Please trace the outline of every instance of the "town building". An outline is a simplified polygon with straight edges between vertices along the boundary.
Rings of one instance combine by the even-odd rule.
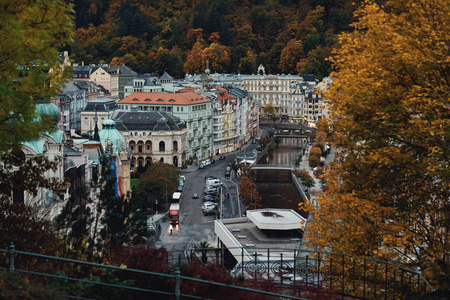
[[[41,116],[49,116],[53,118],[55,129],[50,132],[42,133],[40,137],[34,140],[27,141],[22,143],[22,147],[17,156],[20,157],[19,164],[23,161],[40,156],[44,156],[50,160],[59,160],[56,170],[49,170],[43,175],[48,179],[54,179],[60,182],[64,183],[64,156],[63,149],[64,143],[67,138],[65,134],[62,130],[57,129],[56,125],[59,121],[60,117],[60,113],[57,107],[52,103],[40,99],[36,107],[36,112]],[[24,190],[15,189],[13,193],[13,201],[16,203],[22,203],[37,207],[42,216],[52,221],[59,213],[62,208],[64,201],[68,199],[68,185],[62,184],[57,192],[44,188],[39,188],[36,196]]]
[[[85,108],[87,106],[88,102],[97,99],[99,92],[95,83],[91,81],[74,80],[76,81],[66,82],[60,94],[57,95],[51,102],[58,106],[61,113],[61,118],[58,124],[58,128],[72,134],[76,132],[76,133],[80,134],[81,130],[81,113]]]
[[[242,75],[242,88],[251,94],[253,99],[259,103],[259,107],[261,114],[266,104],[270,103],[275,108],[275,114],[279,117],[284,116],[289,117],[297,122],[308,122],[308,125],[314,127],[316,122],[322,117],[322,111],[321,94],[317,88],[317,81],[314,76],[310,74],[300,75],[266,75],[264,68],[261,64],[258,69],[258,75]]]
[[[181,167],[186,161],[187,148],[186,139],[187,130],[184,122],[170,114],[163,112],[140,111],[136,109],[131,109],[131,111],[116,110],[111,117],[115,122],[117,130],[122,134],[131,153],[131,162],[130,166],[132,169],[139,166],[144,166],[153,162],[161,162],[170,164],[176,167]]]
[[[103,121],[107,120],[110,114],[115,110],[119,109],[117,103],[112,98],[104,98],[99,98],[92,101],[88,102],[86,106],[80,115],[81,121],[81,134],[89,133],[93,135],[95,127],[96,119],[99,123],[98,126],[101,131]]]
[[[187,159],[199,160],[213,156],[212,137],[212,113],[211,100],[204,96],[192,92],[184,93],[153,93],[135,92],[117,102],[120,109],[130,111],[133,107],[141,111],[146,111],[165,112],[171,114],[179,119],[186,124],[187,134]]]
[[[137,73],[124,65],[116,66],[101,65],[103,66],[95,67],[91,71],[90,80],[101,86],[110,93],[112,99],[119,100],[124,98],[124,88],[127,83],[138,75]]]
[[[102,129],[98,131],[99,139],[103,152],[106,155],[110,157],[111,162],[111,166],[116,178],[116,196],[128,195],[126,194],[131,191],[130,178],[130,152],[127,146],[126,141],[122,134],[117,129],[115,125],[115,121],[111,119],[108,119],[102,122]]]
[[[173,79],[171,76],[165,73],[160,77],[158,77],[153,74],[141,74],[129,81],[124,87],[124,97],[128,96],[134,92],[174,92]]]

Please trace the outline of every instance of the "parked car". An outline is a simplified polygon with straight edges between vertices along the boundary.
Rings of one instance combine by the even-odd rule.
[[[196,193],[195,192],[192,196],[193,199],[198,199],[199,195]]]
[[[202,163],[206,166],[207,166],[211,164],[210,160],[207,160]]]
[[[199,169],[202,169],[206,166],[202,163],[199,164]]]
[[[205,177],[205,180],[218,179],[218,178],[214,176],[209,175]]]
[[[227,158],[224,156],[220,156],[219,160],[225,160]]]
[[[214,194],[214,195],[218,193],[218,189],[214,188],[205,188],[204,190],[204,194],[208,194],[209,193]]]
[[[211,164],[215,163],[215,161],[212,157],[210,161]]]
[[[207,209],[202,210],[203,215],[207,216],[208,215],[213,215],[217,212],[216,211],[215,209],[211,209],[207,208]]]
[[[176,191],[178,192],[182,192],[183,190],[183,186],[179,185],[178,186]]]
[[[205,194],[206,195],[211,195],[215,196],[217,193],[217,191],[209,190],[210,191],[206,191]]]
[[[215,200],[215,196],[211,195],[205,195],[203,199],[204,202],[214,202]]]
[[[208,209],[206,208],[213,209],[214,209],[216,205],[215,203],[211,202],[207,202],[203,203],[203,204],[201,208],[204,209]]]

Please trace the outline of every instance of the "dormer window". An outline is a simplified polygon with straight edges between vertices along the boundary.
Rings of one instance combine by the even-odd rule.
[[[139,99],[135,98],[134,97],[133,101],[139,101]]]

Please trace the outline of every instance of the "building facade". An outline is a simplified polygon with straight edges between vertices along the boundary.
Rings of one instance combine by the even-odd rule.
[[[254,100],[258,102],[261,113],[266,104],[270,104],[274,107],[276,116],[287,116],[297,121],[304,122],[308,122],[309,126],[315,126],[315,124],[322,116],[322,111],[321,94],[317,87],[317,81],[314,76],[309,74],[305,75],[265,75],[260,65],[259,75],[242,76],[242,88],[249,92]]]
[[[135,108],[130,111],[117,110],[112,114],[112,118],[116,123],[116,128],[124,137],[127,145],[131,152],[131,159],[130,166],[132,169],[139,166],[144,166],[153,162],[161,162],[170,164],[176,167],[180,167],[186,163],[187,148],[186,139],[187,131],[184,122],[170,114],[163,112],[139,111]]]
[[[144,111],[166,112],[180,119],[180,121],[185,122],[187,131],[187,159],[204,159],[213,155],[212,138],[212,113],[211,100],[204,96],[194,93],[139,93],[135,92],[117,102],[120,109],[129,111],[133,108]]]
[[[101,131],[103,121],[107,120],[113,112],[118,109],[118,106],[114,99],[108,98],[99,98],[89,102],[81,113],[80,115],[81,121],[81,134],[89,133],[93,133],[95,127],[96,119],[98,122],[98,126]]]

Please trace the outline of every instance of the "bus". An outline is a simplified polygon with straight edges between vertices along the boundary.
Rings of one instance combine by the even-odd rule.
[[[172,202],[170,203],[177,204],[181,204],[181,192],[174,192],[172,196]]]

